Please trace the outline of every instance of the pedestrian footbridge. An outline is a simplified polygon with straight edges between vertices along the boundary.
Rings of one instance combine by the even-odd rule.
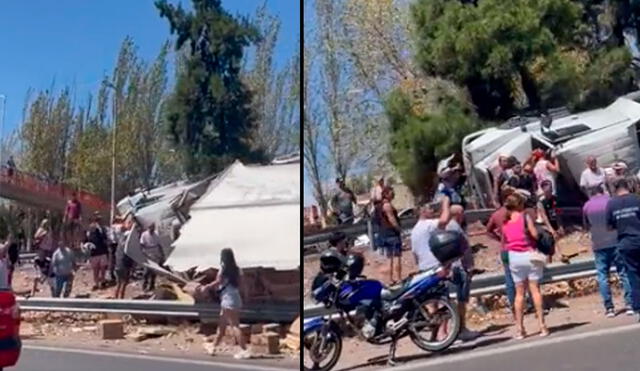
[[[11,172],[5,166],[0,169],[0,198],[11,200],[21,204],[41,209],[56,210],[63,211],[67,203],[74,191],[83,207],[83,213],[86,215],[95,211],[108,212],[110,206],[108,202],[93,194],[76,189],[71,186],[54,182],[50,182],[40,179],[36,176],[15,170]]]

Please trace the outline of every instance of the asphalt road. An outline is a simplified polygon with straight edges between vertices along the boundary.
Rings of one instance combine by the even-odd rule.
[[[213,370],[228,371],[250,370],[263,371],[297,370],[299,366],[280,367],[266,366],[258,361],[241,361],[237,362],[218,360],[213,361],[167,358],[151,356],[83,350],[70,350],[40,347],[26,346],[23,350],[19,363],[15,368],[9,368],[5,371],[130,371],[209,371]]]
[[[442,357],[420,362],[410,363],[393,369],[396,371],[426,370],[433,371],[509,371],[515,370],[538,371],[558,370],[569,371],[598,371],[603,370],[634,371],[640,370],[640,324],[631,324],[555,337],[542,338],[484,350],[479,349],[466,353]]]

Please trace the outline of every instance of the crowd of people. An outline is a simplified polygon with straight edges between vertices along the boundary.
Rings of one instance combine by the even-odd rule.
[[[472,235],[485,234],[499,242],[501,246],[500,259],[504,270],[506,294],[516,327],[516,339],[527,337],[523,319],[526,311],[534,311],[537,317],[540,337],[550,334],[545,322],[545,311],[540,284],[546,264],[559,254],[555,246],[557,240],[565,234],[558,206],[558,188],[557,177],[561,170],[560,163],[554,152],[535,149],[522,163],[514,156],[499,156],[497,166],[492,171],[494,182],[493,202],[496,208],[483,229],[472,234],[466,232],[465,211],[467,205],[461,189],[465,177],[461,163],[450,164],[439,171],[439,184],[432,199],[417,206],[418,220],[411,231],[409,247],[420,272],[438,264],[429,247],[430,236],[437,229],[453,230],[463,234],[467,245],[463,259],[449,267],[463,325],[460,337],[464,342],[480,335],[466,328],[464,320],[472,276],[481,271],[474,268],[473,254],[467,241]],[[619,159],[606,168],[599,167],[595,157],[587,156],[579,185],[587,201],[583,207],[584,228],[590,232],[599,288],[606,317],[616,316],[609,283],[610,269],[615,266],[624,290],[624,312],[629,315],[640,315],[640,197],[636,193],[640,192],[638,177],[629,173],[627,164]],[[373,249],[389,259],[389,282],[393,284],[404,278],[402,268],[403,239],[398,213],[393,204],[395,194],[392,186],[385,184],[384,177],[377,177],[370,192],[371,236]],[[352,223],[355,196],[342,179],[337,179],[338,190],[331,202],[340,224]],[[329,243],[340,252],[346,254],[349,248],[344,236],[337,234]]]
[[[99,212],[93,213],[86,228],[82,218],[82,206],[74,193],[67,203],[60,225],[54,228],[49,217],[43,219],[33,236],[32,247],[35,252],[33,284],[29,295],[34,296],[42,284],[48,285],[52,297],[70,297],[76,272],[84,263],[88,263],[92,273],[93,282],[92,291],[115,286],[114,298],[123,299],[137,265],[125,250],[127,238],[137,223],[131,213],[125,217],[115,216],[112,225],[106,226]],[[4,241],[0,242],[0,271],[8,274],[0,274],[0,287],[12,287],[13,273],[19,262],[19,244],[13,233],[8,233]],[[164,255],[154,223],[141,233],[140,243],[143,254],[152,261],[160,265],[164,263]],[[155,289],[155,272],[145,269],[143,291],[152,293]]]

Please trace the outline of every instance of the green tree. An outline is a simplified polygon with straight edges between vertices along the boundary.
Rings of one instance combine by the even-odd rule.
[[[299,108],[299,94],[300,52],[295,53],[287,64],[279,70],[274,66],[274,53],[278,40],[281,22],[278,17],[268,13],[265,1],[257,10],[252,21],[261,36],[260,40],[255,45],[252,61],[248,70],[243,71],[244,78],[251,90],[252,96],[252,109],[256,115],[256,125],[253,135],[253,142],[256,150],[265,154],[271,160],[278,155],[291,152],[294,147],[292,139],[295,132],[299,132]]]
[[[417,100],[408,91],[398,88],[391,93],[385,103],[386,111],[391,124],[390,153],[391,160],[403,181],[415,195],[430,196],[435,188],[435,177],[438,161],[452,153],[459,152],[462,139],[466,135],[479,129],[481,124],[464,90],[447,81],[438,80],[432,84],[422,100]]]
[[[75,117],[75,133],[72,140],[71,175],[69,181],[80,188],[94,192],[108,199],[110,195],[112,146],[116,117],[117,118],[116,139],[116,197],[119,198],[139,187],[150,187],[180,178],[182,171],[175,158],[175,151],[164,135],[163,106],[166,98],[167,82],[167,55],[169,48],[168,44],[163,45],[155,60],[150,64],[137,57],[137,49],[132,39],[127,36],[122,44],[112,76],[105,76],[97,94],[97,105],[93,107],[91,97],[88,101],[88,106],[79,108]]]
[[[204,175],[219,171],[237,158],[245,162],[263,161],[264,155],[252,150],[251,133],[255,126],[255,116],[251,109],[251,94],[240,77],[244,49],[259,39],[259,34],[246,18],[234,17],[223,8],[220,0],[192,0],[193,12],[185,11],[180,5],[175,6],[164,0],[158,0],[155,4],[162,17],[168,20],[172,34],[176,35],[175,50],[186,48],[187,54],[185,64],[179,73],[174,91],[167,102],[166,115],[170,134],[184,155],[187,173],[191,175]]]
[[[481,117],[491,119],[505,119],[521,108],[533,109],[548,108],[553,104],[573,104],[577,106],[601,105],[609,102],[600,99],[584,100],[585,96],[579,92],[589,89],[590,78],[578,79],[576,85],[559,93],[550,88],[570,76],[575,76],[600,64],[604,59],[619,66],[629,60],[621,49],[604,45],[597,49],[592,49],[593,29],[586,20],[590,17],[579,2],[568,0],[517,0],[506,2],[498,0],[479,0],[476,5],[457,1],[435,0],[419,0],[413,7],[413,18],[415,23],[417,44],[416,54],[419,65],[427,75],[449,79],[468,89]],[[608,81],[599,85],[608,89],[601,97],[609,97],[630,88],[627,80],[621,85],[617,74],[600,75],[599,79]],[[571,66],[569,58],[580,55],[585,66],[582,71]],[[616,68],[605,70],[609,72],[626,72]],[[538,75],[534,74],[534,67],[538,67]]]

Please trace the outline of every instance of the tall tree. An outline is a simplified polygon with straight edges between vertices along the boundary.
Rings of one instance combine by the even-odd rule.
[[[122,44],[112,76],[105,76],[97,95],[97,104],[95,108],[90,106],[79,108],[75,120],[76,131],[73,141],[71,182],[81,188],[95,192],[106,198],[110,196],[111,163],[113,134],[116,134],[116,197],[119,198],[139,187],[150,187],[178,178],[181,172],[175,163],[171,145],[165,141],[162,108],[166,97],[168,44],[163,45],[156,59],[150,64],[137,57],[137,49],[132,39],[127,36]]]
[[[279,37],[281,20],[267,11],[266,1],[257,10],[252,21],[261,36],[253,49],[252,62],[247,70],[243,72],[244,77],[251,90],[253,99],[252,108],[256,115],[256,127],[253,134],[253,143],[257,150],[264,153],[270,160],[280,154],[291,152],[294,147],[292,138],[299,124],[300,116],[294,114],[299,111],[299,90],[300,52],[295,53],[284,67],[276,68],[274,61],[274,53]]]
[[[353,80],[354,70],[351,64],[345,63],[347,55],[341,47],[341,40],[336,31],[343,27],[342,13],[344,4],[340,1],[314,1],[316,19],[315,44],[318,51],[316,69],[311,71],[314,95],[312,99],[316,99],[322,102],[322,125],[327,128],[329,149],[335,175],[345,178],[355,169],[361,169],[374,158],[371,144],[378,136],[372,125],[375,121],[368,119],[367,111],[363,111],[363,102],[358,96],[359,92],[357,82]]]
[[[251,94],[239,76],[245,48],[258,40],[259,34],[246,18],[234,17],[223,8],[220,0],[192,0],[193,11],[189,12],[164,0],[158,0],[155,4],[162,17],[168,20],[172,34],[176,35],[175,50],[186,48],[188,55],[184,69],[178,76],[174,92],[167,102],[166,115],[170,133],[185,157],[187,172],[191,175],[203,175],[219,171],[237,158],[246,162],[263,161],[263,154],[252,150],[251,133],[255,126],[255,116],[251,109]]]
[[[391,89],[404,80],[416,78],[419,72],[413,62],[413,53],[411,35],[411,24],[409,14],[409,8],[404,1],[392,0],[362,1],[358,0],[339,0],[345,3],[342,15],[343,28],[335,31],[341,38],[341,47],[346,51],[349,61],[353,64],[356,77],[365,89],[369,89],[377,101],[382,102]]]
[[[69,152],[69,138],[73,130],[73,121],[74,109],[71,98],[71,89],[65,88],[58,95],[54,91],[53,83],[51,89],[40,92],[33,101],[27,101],[25,110],[26,114],[25,120],[21,128],[20,134],[23,150],[21,166],[26,171],[40,175],[50,180],[61,181],[66,173],[67,156]]]
[[[328,209],[328,204],[323,185],[323,161],[321,140],[322,136],[322,128],[318,119],[316,107],[313,103],[312,96],[310,89],[309,78],[312,67],[313,55],[309,46],[305,46],[304,51],[304,57],[302,87],[303,115],[303,160],[305,175],[311,184],[313,196],[320,208],[321,219],[324,225],[324,217]]]
[[[592,36],[585,22],[584,9],[579,2],[568,0],[541,0],[537,1],[519,0],[504,2],[497,0],[480,0],[475,4],[459,1],[435,0],[419,0],[413,6],[413,16],[417,38],[417,61],[425,74],[449,79],[468,89],[480,115],[488,119],[505,119],[524,108],[536,110],[547,108],[553,103],[585,105],[578,91],[589,88],[589,79],[584,79],[580,86],[562,99],[546,101],[542,76],[551,81],[555,72],[569,73],[578,78],[589,66],[600,65],[604,59],[618,66],[628,64],[630,58],[615,47],[590,48]],[[598,77],[609,82],[607,90],[599,99],[591,100],[589,104],[606,104],[610,98],[629,88],[627,72],[621,77],[617,74]],[[582,57],[585,69],[572,71],[565,68],[556,68],[559,64],[565,67],[573,64],[579,67],[575,55]],[[573,58],[573,62],[566,61]]]
[[[379,0],[375,1],[339,0],[344,3],[341,14],[341,28],[334,31],[340,40],[340,48],[344,50],[346,59],[352,66],[352,78],[357,84],[356,91],[362,92],[351,97],[355,102],[353,111],[368,123],[368,130],[374,134],[369,142],[363,144],[363,152],[370,153],[372,157],[366,168],[390,175],[396,172],[389,160],[389,143],[390,123],[384,112],[384,101],[393,89],[400,85],[419,85],[427,86],[428,82],[414,64],[411,31],[412,26],[409,10],[409,2],[405,0]],[[422,92],[416,89],[412,94]]]

